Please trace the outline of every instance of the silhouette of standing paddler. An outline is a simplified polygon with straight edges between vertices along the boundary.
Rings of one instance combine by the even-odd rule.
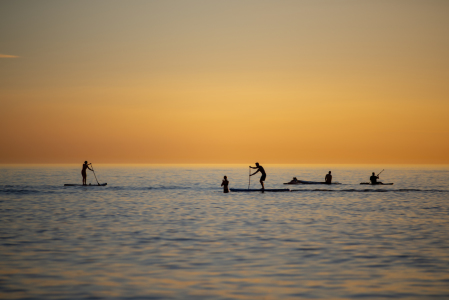
[[[256,173],[260,172],[262,175],[260,179],[260,182],[262,186],[262,190],[264,190],[264,182],[266,178],[266,174],[264,168],[261,166],[257,162],[255,163],[256,167],[254,167],[248,166],[253,169],[257,169],[258,170],[249,176],[252,176],[256,174]]]
[[[87,185],[86,182],[87,178],[86,169],[88,169],[92,171],[94,170],[90,169],[88,165],[89,165],[87,161],[85,161],[83,165],[81,173],[83,178],[83,185]]]

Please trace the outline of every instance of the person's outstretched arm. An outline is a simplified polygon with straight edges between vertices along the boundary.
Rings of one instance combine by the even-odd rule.
[[[252,176],[259,172],[261,170],[258,169],[257,171],[250,175],[251,176]]]

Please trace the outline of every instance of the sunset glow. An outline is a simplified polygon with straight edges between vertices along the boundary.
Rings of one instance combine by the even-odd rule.
[[[1,1],[0,7],[0,77],[0,133],[3,140],[0,147],[0,163],[77,163],[87,160],[100,163],[249,163],[255,162],[292,164],[305,163],[428,163],[449,164],[449,55],[449,2],[441,1],[133,1]]]

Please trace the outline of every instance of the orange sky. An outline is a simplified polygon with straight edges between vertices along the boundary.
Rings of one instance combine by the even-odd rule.
[[[99,163],[290,163],[440,163],[449,164],[449,1],[251,1],[0,1],[0,131],[0,163],[76,163],[87,160]]]

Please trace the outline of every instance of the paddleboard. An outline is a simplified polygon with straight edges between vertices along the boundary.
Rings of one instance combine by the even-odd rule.
[[[233,192],[290,192],[290,189],[263,189],[265,190],[259,189],[239,189],[231,188],[230,191]]]
[[[372,184],[369,182],[363,182],[359,184],[364,185],[392,185],[395,183],[384,183]]]
[[[106,186],[107,184],[108,183],[104,183],[100,184],[90,184],[86,185],[78,184],[64,184],[64,186],[82,186],[87,187],[102,186]]]
[[[299,184],[329,184],[325,182],[319,182],[309,181],[297,180],[299,181],[292,183],[293,182],[285,183],[284,184],[296,185]],[[342,184],[338,182],[337,182],[333,182],[330,184]]]

